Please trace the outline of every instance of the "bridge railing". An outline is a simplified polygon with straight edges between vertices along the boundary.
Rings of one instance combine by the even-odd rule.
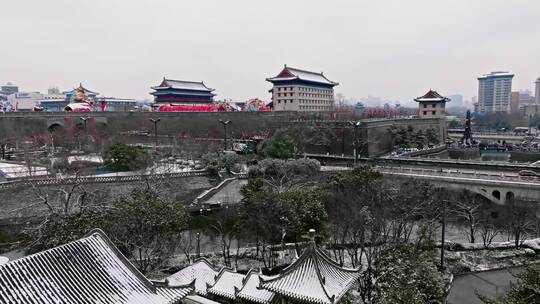
[[[23,187],[59,185],[67,185],[79,183],[80,184],[103,183],[110,183],[133,182],[152,180],[160,180],[190,177],[205,176],[211,174],[206,170],[201,170],[199,171],[192,171],[168,173],[152,174],[126,175],[102,176],[88,176],[76,177],[54,178],[36,178],[0,183],[0,191],[5,190]]]
[[[535,183],[540,184],[540,180],[536,177],[528,177],[516,175],[508,175],[503,172],[499,173],[493,173],[473,171],[445,170],[441,169],[437,170],[433,169],[417,168],[408,167],[404,168],[385,166],[377,166],[377,169],[382,173],[397,173],[415,175],[413,174],[422,175],[427,175],[431,176],[465,178],[483,180],[512,181],[518,182]]]

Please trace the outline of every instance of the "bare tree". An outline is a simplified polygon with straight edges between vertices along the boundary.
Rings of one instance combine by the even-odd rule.
[[[486,249],[490,247],[495,237],[500,234],[500,230],[494,225],[493,224],[488,222],[489,221],[480,221],[479,224],[479,228],[480,236],[482,240],[484,248],[486,248]]]
[[[475,243],[477,231],[480,224],[480,208],[482,205],[482,203],[478,201],[475,195],[467,191],[460,194],[456,200],[452,201],[452,212],[457,218],[461,219],[465,222],[468,231],[467,236],[470,243]]]
[[[509,220],[506,226],[507,231],[509,235],[513,237],[515,247],[517,248],[522,245],[525,237],[534,230],[534,222],[532,214],[534,214],[525,202],[510,200],[506,203],[509,207]]]

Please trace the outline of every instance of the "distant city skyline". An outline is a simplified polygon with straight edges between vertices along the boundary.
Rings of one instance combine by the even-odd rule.
[[[407,1],[338,1],[331,3],[320,1],[274,1],[265,6],[247,0],[188,2],[163,0],[129,1],[125,0],[107,1],[26,0],[5,2],[2,6],[3,16],[0,22],[0,33],[5,44],[0,50],[0,84],[12,82],[24,91],[46,91],[51,85],[68,91],[81,82],[107,96],[152,99],[150,87],[160,78],[201,81],[216,90],[217,99],[247,100],[254,97],[270,101],[270,84],[265,80],[286,64],[296,67],[324,73],[340,84],[335,91],[346,96],[378,96],[412,105],[412,100],[431,88],[444,95],[461,94],[466,100],[477,94],[477,77],[485,72],[503,70],[515,74],[513,89],[534,91],[534,83],[540,74],[540,43],[534,39],[537,35],[537,13],[540,9],[540,1],[524,0],[518,5],[505,0]],[[505,26],[495,32],[485,24],[493,24],[493,16],[505,15]],[[425,16],[460,16],[460,18],[446,18],[444,23],[431,22]],[[292,18],[282,10],[284,6],[289,11],[303,11]]]

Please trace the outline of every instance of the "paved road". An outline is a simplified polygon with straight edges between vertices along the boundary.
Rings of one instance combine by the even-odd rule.
[[[460,169],[458,168],[454,169],[448,168],[436,168],[424,166],[401,166],[393,165],[377,166],[375,167],[382,172],[391,172],[418,175],[430,175],[444,177],[451,177],[464,178],[478,180],[493,180],[510,181],[522,183],[540,183],[540,179],[535,176],[520,176],[518,172],[500,172],[489,170]]]
[[[506,294],[510,288],[510,284],[516,282],[515,274],[517,274],[524,270],[522,267],[515,267],[506,269],[486,271],[467,274],[456,277],[447,299],[447,304],[479,304],[483,303],[476,294],[478,293],[489,298],[494,298]]]
[[[243,185],[247,184],[248,180],[246,179],[236,179],[229,183],[224,188],[220,190],[209,198],[209,199],[203,202],[206,204],[234,204],[238,203],[242,198],[242,194],[241,196],[240,190]]]

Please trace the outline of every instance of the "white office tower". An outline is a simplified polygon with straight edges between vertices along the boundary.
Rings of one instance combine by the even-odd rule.
[[[478,103],[478,111],[482,113],[502,112],[506,113],[510,113],[511,94],[513,74],[506,72],[492,72],[478,77],[479,84]]]

